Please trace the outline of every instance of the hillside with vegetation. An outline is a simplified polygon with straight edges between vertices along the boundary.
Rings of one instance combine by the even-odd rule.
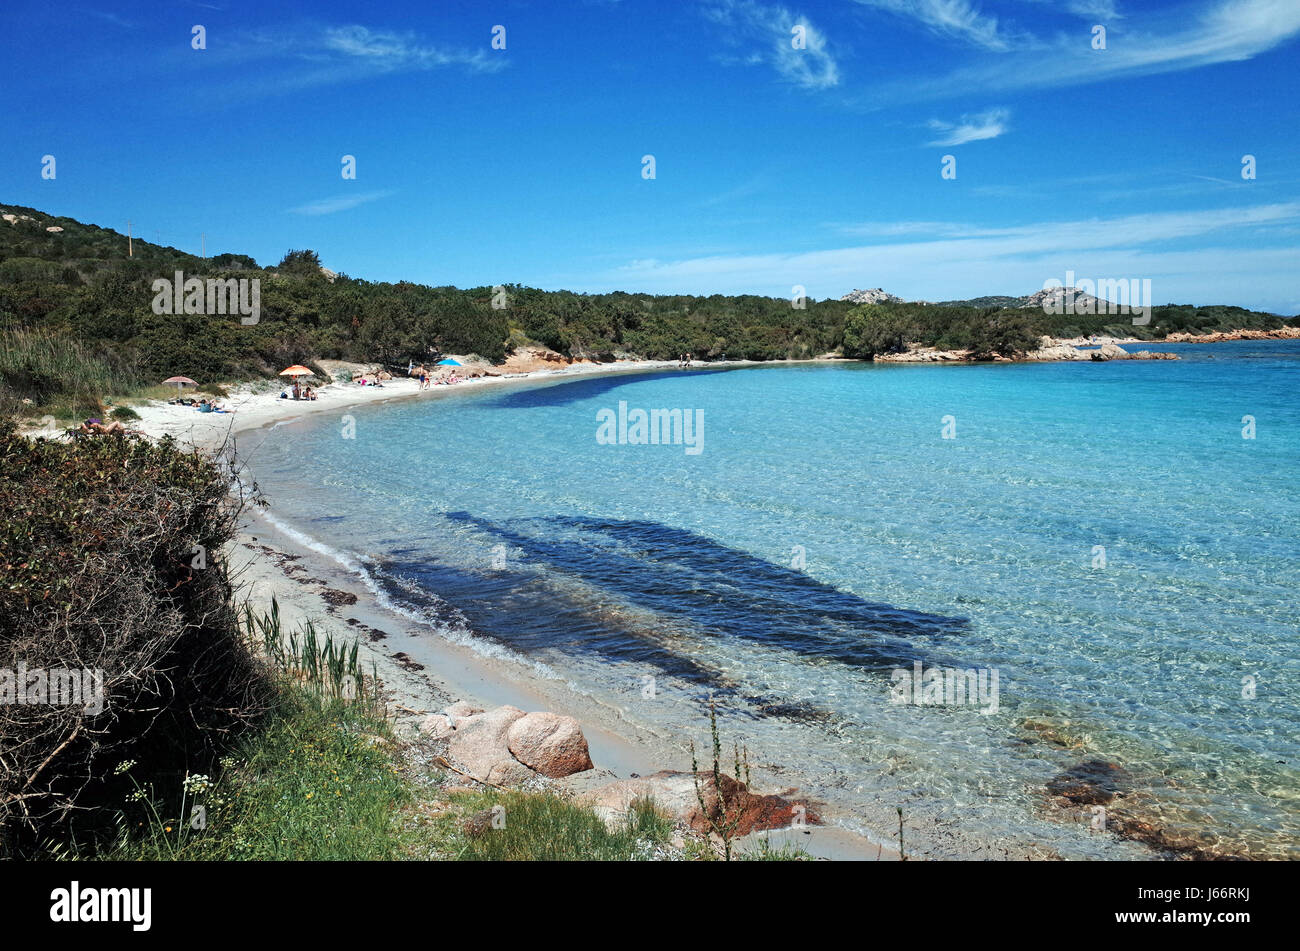
[[[133,239],[119,232],[15,205],[0,207],[0,413],[47,411],[68,415],[96,411],[107,394],[129,394],[177,373],[207,383],[271,376],[285,365],[327,359],[377,362],[400,368],[445,353],[474,353],[498,362],[524,343],[539,343],[571,358],[609,361],[628,356],[667,360],[689,351],[698,359],[801,359],[832,352],[861,358],[909,343],[973,351],[978,355],[1032,347],[1040,335],[1127,334],[1157,340],[1172,332],[1281,327],[1285,318],[1234,307],[1156,306],[1150,326],[1133,327],[1125,316],[1046,315],[1040,310],[1009,307],[1001,297],[944,305],[901,302],[812,301],[796,308],[787,298],[711,295],[584,294],[507,285],[505,307],[494,307],[493,287],[459,288],[369,281],[324,271],[315,251],[289,251],[276,266],[263,266],[245,254],[221,254],[204,259],[171,247]],[[152,282],[179,272],[188,278],[259,278],[261,285],[260,320],[244,326],[237,315],[154,314]]]

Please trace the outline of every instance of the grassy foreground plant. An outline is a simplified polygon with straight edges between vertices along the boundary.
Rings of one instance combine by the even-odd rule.
[[[712,751],[711,788],[715,801],[713,810],[706,802],[706,782],[702,782],[694,742],[690,744],[694,785],[697,799],[702,814],[712,832],[722,838],[725,861],[731,861],[735,834],[742,817],[739,808],[729,807],[723,792],[723,776],[720,770],[721,744],[717,725],[716,706],[711,697],[709,703],[709,715]],[[747,749],[743,761],[739,747],[733,744],[735,778],[738,783],[749,784],[750,776]]]
[[[459,794],[455,797],[463,807],[476,811],[462,827],[465,844],[455,857],[461,860],[518,861],[626,861],[651,859],[656,846],[666,841],[673,831],[673,822],[658,811],[652,801],[644,799],[632,802],[623,825],[611,829],[597,813],[551,794],[491,791]]]
[[[345,649],[307,623],[301,631],[283,631],[278,602],[273,600],[270,612],[258,613],[246,604],[243,623],[249,641],[260,644],[273,675],[274,697],[266,716],[221,759],[217,776],[186,774],[183,780],[160,789],[153,779],[135,780],[133,761],[124,762],[114,771],[129,778],[134,788],[120,806],[116,838],[107,856],[128,859],[363,860],[400,858],[404,847],[397,813],[412,797],[398,773],[392,756],[395,742],[372,678],[363,676],[355,644]]]

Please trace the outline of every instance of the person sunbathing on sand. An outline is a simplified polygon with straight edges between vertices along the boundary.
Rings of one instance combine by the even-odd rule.
[[[77,430],[83,434],[98,434],[102,435],[127,433],[128,428],[118,420],[105,424],[100,419],[92,418],[84,421]]]

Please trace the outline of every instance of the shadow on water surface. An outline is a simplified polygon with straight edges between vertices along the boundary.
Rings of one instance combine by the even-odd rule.
[[[507,408],[534,408],[566,405],[597,396],[621,386],[632,384],[668,380],[680,380],[736,371],[745,368],[729,367],[713,369],[672,370],[641,373],[632,372],[559,382],[555,385],[517,389],[494,396],[488,405]]]
[[[449,520],[485,534],[509,548],[508,563],[518,569],[481,570],[430,557],[423,545],[393,549],[375,577],[398,599],[452,623],[467,623],[470,629],[522,653],[555,651],[563,655],[645,664],[715,694],[744,700],[749,715],[834,724],[844,717],[808,701],[751,693],[723,671],[729,664],[700,656],[699,642],[743,641],[780,649],[813,664],[829,662],[878,671],[945,662],[934,656],[934,641],[967,631],[967,619],[917,612],[859,598],[784,566],[776,565],[691,532],[653,522],[564,517],[529,518],[500,523],[458,512],[446,514]],[[577,589],[555,584],[555,574],[578,580]],[[629,604],[652,618],[623,608]]]
[[[513,546],[524,558],[565,574],[658,615],[677,619],[711,639],[741,639],[779,648],[810,659],[881,670],[905,666],[924,659],[913,639],[931,639],[965,632],[967,619],[930,614],[865,600],[817,580],[800,571],[776,565],[693,532],[650,521],[630,521],[560,516],[515,520],[503,525],[463,512],[446,514],[452,521],[475,528]]]

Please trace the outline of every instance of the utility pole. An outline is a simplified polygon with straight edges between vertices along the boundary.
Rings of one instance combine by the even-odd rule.
[[[201,236],[202,248],[201,257],[206,260],[206,236],[204,232]]]
[[[128,219],[128,233],[129,253],[129,257],[133,257],[133,241],[131,231],[131,223]]]

